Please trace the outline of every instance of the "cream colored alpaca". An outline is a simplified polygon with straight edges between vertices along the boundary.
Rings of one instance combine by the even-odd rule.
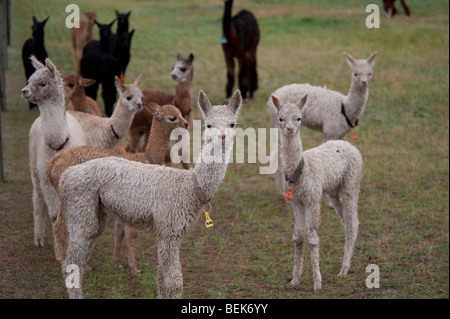
[[[77,119],[84,131],[88,145],[101,146],[109,149],[113,149],[117,147],[120,139],[126,134],[130,126],[137,111],[142,110],[142,92],[139,88],[143,76],[139,75],[133,84],[124,85],[116,75],[115,80],[116,87],[119,94],[119,98],[113,113],[111,117],[100,117],[81,112],[72,111],[67,112]]]
[[[72,45],[74,52],[74,56],[77,74],[81,74],[80,66],[80,62],[83,54],[83,49],[88,42],[94,40],[94,33],[93,28],[94,30],[95,20],[97,19],[97,15],[95,11],[89,12],[83,12],[87,19],[81,19],[79,28],[73,28],[70,30],[70,34]]]
[[[358,231],[358,222],[357,211],[360,186],[360,181],[362,177],[362,160],[360,152],[348,142],[342,141],[329,141],[318,147],[303,152],[300,134],[300,125],[303,120],[302,112],[307,98],[306,95],[296,103],[283,103],[273,95],[271,97],[273,104],[278,111],[277,116],[279,125],[280,149],[280,156],[284,169],[283,174],[288,185],[292,188],[294,216],[295,220],[293,237],[295,254],[294,261],[293,277],[290,284],[298,286],[302,272],[305,240],[310,244],[314,284],[314,291],[322,288],[322,280],[319,265],[319,242],[320,204],[323,195],[327,195],[342,221],[345,232],[344,258],[339,276],[346,276],[348,272]]]
[[[236,91],[228,105],[220,105],[212,106],[204,93],[200,90],[198,103],[206,125],[201,156],[193,169],[185,170],[162,166],[148,165],[117,158],[95,159],[82,164],[70,167],[62,174],[58,189],[62,203],[61,216],[65,216],[68,232],[68,245],[62,268],[65,279],[70,273],[70,268],[76,266],[80,271],[80,287],[70,286],[68,290],[70,298],[81,298],[83,280],[84,266],[92,251],[96,239],[104,230],[108,214],[113,214],[123,222],[134,227],[151,228],[156,235],[158,254],[158,267],[157,282],[159,298],[181,298],[183,289],[183,280],[179,254],[183,236],[194,224],[201,215],[203,206],[210,201],[225,176],[231,152],[233,147],[234,129],[237,119],[237,115],[242,103],[240,92]]]
[[[154,116],[149,139],[144,153],[125,153],[96,146],[88,146],[74,147],[58,154],[53,157],[47,165],[46,175],[51,186],[57,189],[61,175],[68,167],[80,164],[93,159],[114,156],[124,158],[128,160],[160,165],[165,163],[166,151],[170,144],[170,136],[173,129],[180,128],[188,129],[188,123],[183,117],[179,109],[171,105],[165,105],[161,107],[156,104],[149,105],[143,104]],[[116,267],[123,268],[120,263],[121,247],[124,236],[127,238],[128,266],[133,274],[137,274],[140,272],[137,268],[136,259],[136,247],[137,229],[127,226],[118,219],[116,219],[115,230],[114,260]],[[59,230],[63,232],[60,238],[64,238],[68,235],[66,228]],[[66,243],[64,242],[61,249],[66,250]]]
[[[348,94],[346,95],[328,89],[307,84],[292,84],[284,86],[272,93],[283,103],[296,103],[307,93],[308,99],[302,110],[303,117],[302,124],[308,128],[322,132],[324,141],[342,139],[357,125],[358,119],[363,113],[365,109],[369,92],[369,83],[373,74],[373,68],[377,52],[375,52],[367,59],[357,60],[344,51],[348,63],[352,69],[352,77],[351,86]],[[272,157],[278,156],[278,170],[275,174],[276,184],[280,194],[284,194],[286,190],[283,183],[283,177],[281,173],[283,169],[279,154],[273,152]],[[270,97],[267,103],[267,108],[273,127],[278,127],[277,111],[273,104],[272,100]],[[276,158],[272,158],[273,163]]]
[[[96,81],[92,79],[87,79],[75,74],[70,74],[63,77],[65,95],[70,101],[66,106],[66,110],[83,112],[86,113],[96,115],[100,117],[102,116],[101,111],[96,101],[91,98],[86,96],[84,88],[93,85]]]
[[[68,148],[74,146],[87,144],[82,129],[78,122],[71,115],[66,113],[64,95],[63,84],[60,74],[50,59],[45,59],[46,67],[32,55],[31,60],[36,70],[28,81],[28,85],[22,89],[22,97],[27,100],[39,106],[40,115],[32,124],[29,136],[29,153],[31,177],[33,188],[34,244],[43,247],[47,214],[53,223],[56,219],[59,210],[60,202],[55,190],[48,184],[45,174],[46,164],[55,154]],[[55,252],[57,259],[59,254],[55,247]]]

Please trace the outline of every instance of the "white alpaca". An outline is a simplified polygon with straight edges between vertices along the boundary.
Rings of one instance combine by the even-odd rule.
[[[91,114],[75,111],[69,111],[67,112],[77,119],[84,131],[88,145],[99,146],[110,149],[114,149],[118,146],[119,141],[127,132],[137,111],[142,110],[142,99],[143,95],[139,87],[141,83],[142,76],[140,74],[136,79],[134,83],[127,85],[123,84],[117,76],[115,78],[115,84],[119,94],[119,98],[113,113],[111,117],[101,117]]]
[[[272,93],[283,103],[297,103],[305,94],[309,95],[307,101],[302,110],[302,125],[314,130],[323,132],[323,141],[343,139],[358,123],[358,119],[363,113],[365,109],[369,92],[369,83],[373,74],[373,68],[377,52],[375,52],[367,59],[357,60],[344,51],[348,63],[352,69],[352,80],[350,89],[348,94],[346,95],[328,89],[307,84],[292,84],[284,86]],[[286,190],[283,183],[283,177],[281,173],[283,169],[281,160],[278,153],[274,152],[272,155],[272,162],[278,157],[278,170],[275,174],[276,184],[280,194],[284,194]],[[267,108],[273,127],[278,127],[278,123],[277,110],[274,106],[271,98],[268,99]]]
[[[206,124],[205,137],[201,155],[194,168],[190,170],[182,170],[170,167],[143,164],[113,157],[92,160],[82,164],[70,167],[62,174],[58,189],[62,204],[58,227],[67,227],[68,242],[62,267],[65,279],[69,274],[66,267],[74,264],[81,270],[80,287],[68,288],[69,296],[75,298],[82,298],[82,279],[85,265],[92,251],[96,239],[104,230],[108,213],[113,215],[132,227],[152,229],[156,235],[158,258],[157,285],[159,298],[181,298],[183,289],[183,280],[179,255],[182,237],[201,215],[203,206],[210,201],[225,176],[231,151],[233,147],[234,128],[242,101],[240,92],[236,91],[229,104],[212,106],[204,93],[200,91],[198,104]]]
[[[342,141],[329,141],[318,147],[303,152],[300,134],[300,125],[303,120],[301,111],[305,104],[307,96],[305,96],[296,103],[283,103],[273,95],[271,97],[273,104],[278,111],[277,115],[280,134],[280,156],[284,169],[283,174],[287,183],[292,190],[294,216],[295,220],[293,237],[295,254],[295,265],[293,271],[293,277],[290,284],[297,286],[302,272],[304,249],[304,241],[308,241],[311,251],[311,257],[315,290],[321,289],[321,275],[319,267],[319,242],[320,204],[322,196],[327,195],[342,221],[345,232],[344,258],[339,276],[346,276],[349,270],[358,228],[357,210],[362,170],[362,160],[360,152],[348,142]]]
[[[63,82],[59,72],[50,60],[46,59],[46,67],[32,55],[31,60],[36,70],[28,81],[28,85],[22,89],[22,97],[27,100],[39,106],[40,115],[32,124],[29,135],[29,153],[31,177],[33,188],[34,244],[43,247],[47,212],[53,224],[56,219],[59,209],[60,201],[54,189],[48,184],[45,173],[46,165],[53,155],[72,146],[85,145],[86,141],[81,126],[71,115],[66,113],[64,95]],[[58,259],[58,253],[55,246],[55,252]]]

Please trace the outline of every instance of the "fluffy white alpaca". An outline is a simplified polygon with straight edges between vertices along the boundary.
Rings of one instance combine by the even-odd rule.
[[[192,170],[182,170],[170,167],[143,164],[113,157],[92,160],[82,164],[70,167],[61,175],[58,190],[62,202],[62,206],[56,227],[67,227],[68,240],[62,267],[65,279],[69,274],[66,267],[76,265],[81,270],[80,287],[68,288],[69,296],[75,298],[82,298],[82,279],[85,265],[92,251],[96,239],[104,229],[108,214],[112,214],[124,223],[133,227],[152,229],[156,235],[158,254],[157,286],[159,298],[181,298],[183,289],[183,280],[179,255],[180,246],[183,236],[201,215],[203,206],[210,201],[224,177],[227,169],[229,156],[233,147],[234,129],[242,102],[240,91],[236,91],[228,105],[220,105],[212,106],[205,94],[200,90],[198,104],[203,116],[206,126],[202,151],[198,161]]]
[[[28,85],[22,89],[22,97],[27,100],[39,106],[40,115],[32,124],[29,135],[29,154],[31,177],[33,188],[34,242],[36,246],[43,246],[47,213],[53,223],[56,219],[59,209],[60,201],[54,189],[48,184],[45,173],[46,165],[53,155],[72,146],[85,145],[86,141],[83,131],[76,119],[66,113],[63,84],[60,74],[52,62],[47,58],[45,66],[32,55],[31,60],[36,70],[28,81]],[[55,246],[55,252],[58,259],[58,253]]]
[[[319,243],[320,203],[323,195],[327,195],[342,221],[345,232],[344,258],[339,276],[346,276],[349,269],[358,230],[358,224],[357,211],[361,176],[362,178],[362,160],[360,152],[348,142],[342,141],[329,141],[318,147],[303,152],[302,143],[299,132],[301,123],[303,119],[301,110],[307,99],[306,95],[296,103],[283,103],[272,94],[271,99],[278,112],[277,116],[280,133],[280,156],[284,169],[283,174],[287,184],[292,188],[293,206],[295,220],[293,237],[295,253],[295,263],[291,285],[298,285],[302,271],[304,250],[304,242],[309,241],[315,290],[321,289],[321,275],[319,267]]]

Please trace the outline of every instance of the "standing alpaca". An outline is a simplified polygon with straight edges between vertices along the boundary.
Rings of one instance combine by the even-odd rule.
[[[110,53],[112,55],[117,58],[118,56],[118,40],[122,34],[128,33],[129,29],[129,17],[131,13],[131,10],[127,13],[122,14],[115,10],[116,17],[118,22],[117,23],[117,29],[116,34],[111,34]]]
[[[155,103],[147,106],[154,115],[153,123],[149,139],[144,153],[125,153],[96,146],[90,146],[74,147],[54,156],[50,161],[47,166],[46,176],[51,186],[57,189],[61,175],[68,167],[80,164],[92,159],[109,157],[112,156],[124,158],[131,161],[161,165],[165,162],[166,151],[170,144],[170,136],[173,129],[180,128],[188,129],[188,123],[182,116],[180,111],[174,106],[170,105],[165,105],[161,107]],[[137,229],[127,226],[118,219],[116,219],[115,226],[114,262],[117,268],[124,268],[120,263],[121,248],[124,235],[127,239],[128,265],[134,275],[139,273],[136,262],[136,247]],[[66,250],[66,242],[63,242],[60,249]],[[63,237],[68,236],[64,233]]]
[[[76,74],[70,74],[63,77],[65,95],[70,101],[66,106],[66,110],[77,111],[95,115],[102,117],[100,109],[96,101],[91,98],[86,96],[84,88],[94,84],[95,80],[83,78]]]
[[[84,266],[92,251],[96,239],[103,231],[106,224],[107,214],[111,214],[132,227],[151,228],[156,235],[158,254],[157,286],[159,298],[181,298],[183,289],[183,279],[179,255],[182,238],[197,220],[202,212],[202,207],[210,201],[225,176],[232,148],[237,115],[242,103],[240,92],[236,91],[228,105],[220,105],[212,106],[205,94],[200,90],[198,104],[206,124],[205,137],[201,155],[195,167],[190,170],[182,170],[171,167],[148,165],[117,158],[95,159],[80,165],[69,167],[62,175],[59,183],[58,190],[62,203],[60,216],[57,228],[67,225],[68,243],[62,268],[65,279],[69,275],[68,270],[75,265],[80,270],[79,287],[68,288],[69,296],[73,298],[82,298],[82,286]],[[62,240],[58,234],[58,241]]]
[[[329,141],[318,147],[303,152],[300,134],[300,125],[303,120],[302,113],[307,97],[306,95],[296,103],[282,103],[272,94],[271,99],[277,110],[280,133],[280,152],[284,170],[283,174],[292,191],[294,216],[295,220],[293,238],[295,255],[294,259],[295,263],[291,285],[298,285],[302,273],[304,249],[304,243],[306,239],[310,245],[314,284],[314,290],[321,289],[321,276],[319,266],[319,242],[320,204],[322,196],[328,195],[343,224],[345,232],[344,258],[339,276],[346,276],[348,272],[358,231],[357,209],[362,171],[362,160],[360,152],[348,142],[342,141]]]
[[[32,55],[36,57],[40,62],[44,62],[48,55],[44,43],[44,29],[45,25],[49,18],[48,16],[44,21],[40,22],[33,16],[32,37],[26,40],[23,46],[22,51],[22,59],[24,67],[26,78],[28,80],[35,70],[30,59]],[[29,108],[31,109],[37,105],[29,101]]]
[[[233,17],[231,16],[233,0],[224,0],[225,4],[224,13],[222,21],[223,32],[222,45],[226,63],[227,72],[226,99],[230,98],[235,79],[235,65],[234,58],[237,58],[239,63],[239,70],[238,77],[240,90],[244,99],[247,99],[247,91],[249,94],[249,98],[252,99],[254,93],[258,87],[256,50],[260,37],[258,24],[253,14],[246,10],[242,10]]]
[[[308,99],[302,110],[302,125],[314,130],[322,132],[324,141],[342,139],[357,125],[358,119],[363,113],[365,109],[369,92],[369,83],[372,77],[374,63],[377,52],[375,52],[367,59],[356,60],[350,54],[343,52],[352,70],[352,77],[351,86],[348,94],[346,95],[328,89],[307,84],[292,84],[284,86],[272,93],[279,98],[282,103],[295,103],[307,93]],[[276,184],[280,194],[284,194],[286,191],[282,173],[284,169],[279,153],[275,151],[271,156],[278,157],[278,169],[275,173]],[[277,111],[270,97],[267,103],[267,109],[274,127],[279,126]]]
[[[29,136],[29,148],[31,179],[33,186],[34,244],[43,247],[47,212],[53,224],[56,219],[60,205],[59,198],[54,190],[48,183],[45,174],[46,165],[52,156],[59,152],[72,146],[85,145],[86,141],[81,127],[71,115],[66,113],[65,106],[63,83],[60,75],[53,63],[47,58],[45,66],[32,56],[31,61],[37,71],[29,78],[27,86],[22,89],[22,97],[39,106],[40,115],[32,124]],[[57,259],[59,255],[55,244],[55,252]]]
[[[85,134],[88,145],[99,146],[110,149],[113,149],[117,147],[120,139],[125,136],[129,128],[136,113],[142,109],[142,92],[139,87],[143,76],[139,75],[136,79],[134,83],[127,85],[122,83],[116,75],[115,80],[115,85],[119,93],[119,98],[113,113],[111,117],[101,117],[81,112],[71,111],[67,112],[72,115],[80,124]]]
[[[143,103],[149,103],[153,102],[160,105],[171,104],[179,108],[185,119],[189,122],[191,129],[193,124],[192,99],[192,83],[194,70],[193,61],[194,57],[192,52],[186,60],[180,53],[177,53],[177,60],[171,73],[171,77],[177,84],[175,95],[159,90],[150,88],[143,90]],[[138,152],[143,150],[143,146],[148,139],[148,135],[152,122],[153,116],[151,112],[143,110],[136,115],[130,128],[127,148],[127,152]]]
[[[383,6],[386,13],[389,18],[393,17],[398,11],[397,10],[394,3],[395,3],[395,0],[383,0]],[[408,6],[407,5],[405,0],[400,0],[400,2],[404,10],[407,17],[410,17],[410,10]]]
[[[73,27],[70,31],[70,36],[74,53],[74,56],[77,74],[81,74],[80,63],[82,56],[83,50],[87,43],[94,40],[94,29],[95,21],[97,17],[96,11],[89,12],[82,12],[88,18],[79,20],[79,28]]]

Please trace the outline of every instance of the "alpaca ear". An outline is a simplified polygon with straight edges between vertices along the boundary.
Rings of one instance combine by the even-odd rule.
[[[242,104],[242,98],[240,90],[236,90],[232,97],[231,98],[228,105],[231,110],[232,110],[234,114],[238,114],[240,108]]]
[[[33,55],[31,55],[30,58],[31,62],[35,69],[36,70],[41,69],[46,67]]]
[[[79,86],[84,87],[88,87],[96,83],[96,80],[92,79],[85,78],[81,78],[79,81]]]
[[[142,79],[142,74],[140,74],[140,76],[139,74],[133,84],[135,86],[139,87],[141,83]]]
[[[130,10],[127,14],[127,18],[130,16],[132,11]]]
[[[99,23],[98,22],[96,19],[92,19],[95,24],[100,27],[101,27],[101,24]]]
[[[344,52],[342,53],[346,56],[347,62],[351,68],[352,67],[353,67],[356,61],[355,60],[351,55],[346,52]]]
[[[182,54],[178,52],[177,55],[177,60],[183,60],[183,58]]]
[[[142,104],[149,112],[153,114],[153,116],[158,117],[161,115],[161,106],[153,102],[149,102],[151,103],[142,103]]]
[[[115,13],[117,17],[119,17],[119,13],[116,9],[115,12]]]
[[[44,26],[50,17],[48,17],[42,22],[43,24]]]
[[[50,71],[54,78],[55,77],[59,75],[59,73],[55,66],[51,61],[49,58],[46,58],[45,62],[46,64],[46,68]]]
[[[113,20],[108,26],[111,28],[117,19],[117,18]]]
[[[367,60],[368,63],[373,67],[375,63],[375,58],[378,52],[376,50],[375,52],[371,54],[371,55]]]
[[[129,34],[130,38],[130,40],[133,35],[135,31],[135,29],[133,29]]]
[[[35,16],[32,17],[33,21],[33,24],[36,24],[38,22]]]
[[[300,111],[301,111],[306,103],[308,95],[306,93],[297,103],[298,108],[299,106]]]
[[[205,119],[209,112],[212,107],[210,102],[208,98],[205,93],[201,90],[200,90],[198,98],[198,106],[201,112],[202,112],[203,117]]]
[[[282,105],[282,104],[278,98],[274,95],[272,93],[271,98],[273,103],[277,110],[279,111]]]
[[[117,89],[120,93],[123,93],[124,89],[124,87],[119,77],[115,76],[115,85]]]
[[[194,56],[191,52],[190,54],[187,60],[188,60],[189,63],[192,63],[194,59]]]

